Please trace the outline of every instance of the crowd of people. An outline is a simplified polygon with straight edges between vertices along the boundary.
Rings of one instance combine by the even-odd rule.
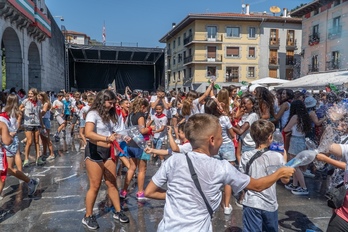
[[[110,84],[107,89],[98,92],[70,93],[61,91],[55,95],[32,88],[27,93],[23,90],[17,92],[13,89],[2,98],[2,112],[0,116],[1,143],[0,166],[1,178],[0,195],[4,186],[7,173],[14,176],[28,184],[28,195],[35,195],[40,179],[30,179],[22,170],[34,159],[36,165],[44,165],[47,161],[56,159],[53,144],[69,133],[73,136],[75,130],[80,141],[80,149],[86,155],[84,160],[89,182],[89,188],[86,194],[86,212],[81,222],[89,229],[97,229],[99,225],[92,211],[101,185],[106,183],[108,196],[114,208],[113,218],[123,223],[128,223],[129,219],[122,209],[120,201],[133,193],[140,202],[149,198],[166,200],[163,219],[158,227],[158,231],[180,231],[184,230],[203,231],[212,231],[211,217],[221,204],[226,215],[233,213],[232,198],[238,207],[243,207],[243,231],[278,231],[278,207],[275,182],[280,179],[293,195],[309,195],[305,176],[315,176],[316,172],[329,174],[334,166],[345,169],[344,163],[337,164],[330,154],[345,158],[348,154],[346,145],[337,145],[347,143],[348,131],[348,106],[339,127],[335,128],[337,135],[327,154],[319,154],[317,159],[329,163],[320,167],[313,164],[296,168],[282,167],[270,174],[266,167],[275,165],[282,166],[306,148],[306,138],[319,145],[325,126],[332,123],[332,119],[326,115],[332,107],[347,99],[347,93],[327,90],[314,93],[304,90],[279,89],[273,92],[262,86],[251,86],[242,89],[238,86],[230,86],[221,90],[215,89],[213,81],[203,94],[192,90],[186,93],[174,90],[168,93],[160,86],[154,94],[143,91],[132,91],[127,87],[124,93],[117,93]],[[348,231],[348,196],[343,206],[335,211],[328,226],[336,231]],[[151,155],[157,160],[158,171],[152,178],[149,184],[145,186],[147,163]],[[283,133],[284,148],[277,151],[269,150],[276,127]],[[123,186],[116,186],[117,173],[123,167],[127,170]],[[137,179],[137,193],[130,191],[129,186],[135,175]],[[24,130],[25,140],[19,141],[17,133]],[[136,127],[137,139],[127,132]],[[51,125],[53,121],[58,124],[57,131],[51,131]],[[23,158],[19,146],[21,142],[25,143]],[[31,146],[34,145],[35,155],[30,157]],[[146,143],[146,147],[139,144],[139,136],[141,142]],[[122,167],[117,171],[119,159]]]

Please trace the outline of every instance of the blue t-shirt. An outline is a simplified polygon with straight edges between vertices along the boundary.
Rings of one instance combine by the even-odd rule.
[[[64,114],[66,115],[70,115],[70,111],[71,113],[70,109],[71,103],[70,101],[66,101],[64,98],[63,102],[64,108]]]

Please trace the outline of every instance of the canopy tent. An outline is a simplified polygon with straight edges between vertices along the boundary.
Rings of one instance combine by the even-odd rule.
[[[290,82],[290,81],[282,79],[275,78],[269,77],[264,77],[266,78],[262,78],[251,82],[251,84],[257,84],[270,86],[273,85],[277,85]]]
[[[307,75],[303,77],[291,81],[287,83],[282,84],[275,87],[276,89],[283,88],[295,89],[300,88],[313,89],[325,89],[325,87],[329,84],[333,84],[339,87],[344,85],[342,84],[344,84],[348,83],[348,71],[340,71],[338,72],[322,73]]]

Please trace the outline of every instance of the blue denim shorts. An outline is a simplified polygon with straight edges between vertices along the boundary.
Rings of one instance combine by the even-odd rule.
[[[85,127],[86,122],[84,118],[83,120],[81,117],[79,127],[83,128],[84,127]]]
[[[141,155],[142,157],[143,150],[139,148],[133,147],[128,146],[127,149],[128,154],[130,158],[134,158],[141,159]]]
[[[50,120],[49,118],[42,118],[43,122],[44,125],[46,129],[51,129],[51,125]]]
[[[163,142],[163,138],[154,138],[153,141],[153,145],[155,149],[161,149]]]
[[[305,137],[303,136],[304,137],[291,136],[290,141],[290,143],[288,153],[294,155],[296,155],[302,151],[307,149],[306,146],[305,141]]]
[[[235,148],[233,143],[223,143],[220,148],[218,154],[213,157],[220,160],[234,161],[236,160],[235,152]]]

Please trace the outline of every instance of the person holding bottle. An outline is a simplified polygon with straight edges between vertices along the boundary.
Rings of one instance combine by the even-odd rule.
[[[121,208],[119,195],[116,183],[116,164],[118,160],[114,152],[114,144],[117,137],[116,132],[124,129],[124,125],[122,117],[118,117],[114,108],[116,101],[116,96],[111,90],[102,90],[97,95],[86,116],[85,135],[88,140],[85,150],[85,162],[89,183],[89,188],[86,195],[86,213],[81,223],[89,229],[95,229],[100,228],[93,213],[93,209],[103,178],[108,190],[108,195],[115,209],[115,213],[113,214],[113,218],[121,222],[125,223],[129,222],[129,218],[124,213]]]

